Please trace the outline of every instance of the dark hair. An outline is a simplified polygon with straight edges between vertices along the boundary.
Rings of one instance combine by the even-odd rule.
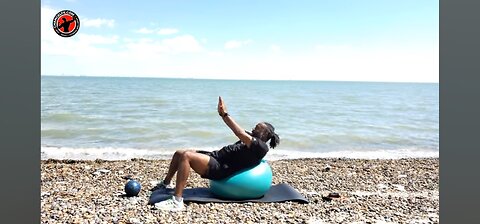
[[[275,128],[271,124],[267,122],[263,122],[267,127],[269,132],[268,135],[268,139],[270,140],[270,144],[269,142],[271,148],[275,148],[280,142],[280,138],[279,138],[278,134],[275,133]]]

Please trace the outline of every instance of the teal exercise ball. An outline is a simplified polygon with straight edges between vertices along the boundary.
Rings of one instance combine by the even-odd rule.
[[[272,181],[272,172],[271,168],[265,160],[262,160],[257,166],[247,169],[242,170],[238,172],[231,176],[221,180],[210,180],[210,191],[215,195],[220,198],[240,200],[260,198],[270,189]]]

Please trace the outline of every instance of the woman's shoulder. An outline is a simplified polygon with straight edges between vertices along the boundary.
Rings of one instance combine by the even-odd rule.
[[[252,140],[251,147],[253,147],[261,149],[268,151],[269,148],[267,144],[263,141],[255,137],[253,137]]]

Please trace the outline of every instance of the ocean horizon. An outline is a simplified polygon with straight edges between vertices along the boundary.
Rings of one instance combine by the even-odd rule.
[[[235,136],[219,117],[216,110],[218,96],[222,96],[232,117],[246,130],[251,130],[257,122],[266,121],[272,123],[281,139],[280,145],[268,153],[266,159],[273,160],[282,159],[332,157],[382,159],[439,157],[439,83],[402,83],[345,81],[231,80],[198,79],[71,76],[41,76],[41,159],[117,160],[134,158],[157,159],[169,159],[177,149],[216,150],[237,140]]]

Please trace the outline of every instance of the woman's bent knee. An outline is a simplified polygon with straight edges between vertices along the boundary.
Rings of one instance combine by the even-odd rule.
[[[194,157],[194,154],[197,152],[189,151],[185,151],[182,156],[182,158],[190,160],[190,159]]]
[[[184,150],[178,150],[174,153],[173,157],[176,158],[183,157],[186,151]]]

